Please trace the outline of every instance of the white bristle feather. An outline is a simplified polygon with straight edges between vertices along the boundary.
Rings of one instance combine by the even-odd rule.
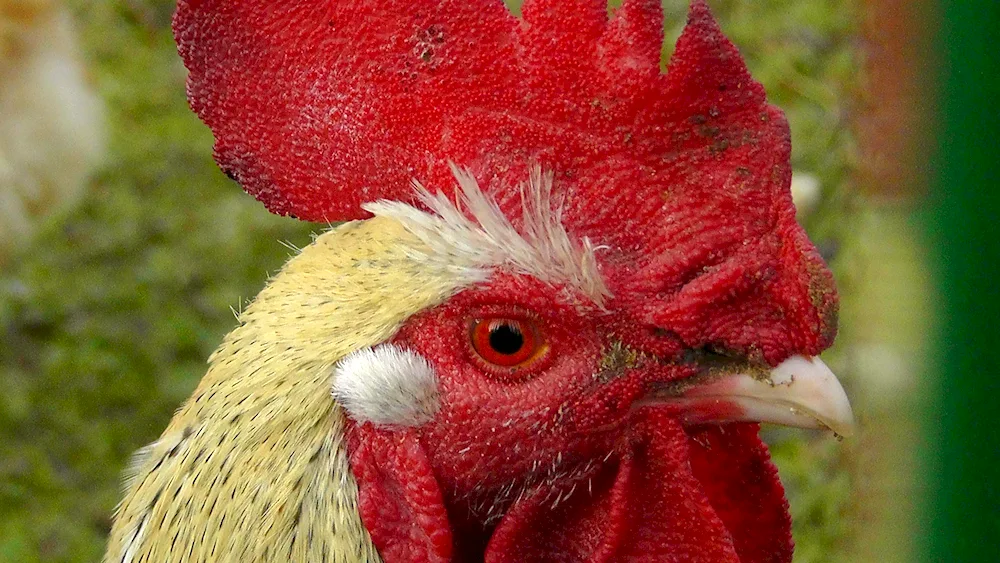
[[[431,420],[439,407],[438,382],[435,370],[423,356],[393,344],[382,344],[375,347],[364,348],[351,353],[338,362],[333,371],[332,396],[349,414],[356,422],[371,422],[378,425],[417,426]]]
[[[430,213],[401,202],[383,200],[363,205],[364,209],[376,215],[389,217],[399,221],[428,247],[429,251],[411,253],[411,257],[450,271],[472,283],[486,279],[490,268],[504,267],[533,276],[547,283],[565,284],[578,290],[599,305],[611,295],[599,271],[594,247],[586,237],[578,241],[571,238],[562,223],[561,206],[552,202],[552,176],[534,168],[528,181],[520,186],[522,205],[522,227],[519,232],[493,199],[484,193],[470,172],[453,165],[452,169],[460,188],[456,201],[452,201],[442,192],[433,193],[417,182],[418,198]]]

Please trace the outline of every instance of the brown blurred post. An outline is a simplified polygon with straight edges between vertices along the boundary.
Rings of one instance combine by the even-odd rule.
[[[868,195],[891,200],[909,200],[925,194],[929,172],[927,168],[932,148],[927,127],[934,103],[931,51],[932,34],[929,2],[902,0],[866,0],[863,9],[863,36],[865,41],[868,105],[857,124],[862,160],[860,184]]]
[[[915,561],[918,494],[923,487],[917,470],[921,443],[918,413],[922,391],[928,387],[925,363],[930,294],[926,250],[911,214],[928,192],[929,166],[934,147],[929,126],[935,101],[931,55],[932,33],[929,3],[910,0],[863,0],[863,48],[866,58],[866,102],[854,125],[861,155],[858,184],[865,201],[865,272],[855,297],[870,307],[858,314],[865,318],[857,340],[871,345],[871,349],[889,350],[903,361],[896,384],[861,388],[854,399],[864,413],[853,474],[855,533],[846,561],[900,563]],[[863,376],[873,378],[885,376],[886,365],[875,362]]]

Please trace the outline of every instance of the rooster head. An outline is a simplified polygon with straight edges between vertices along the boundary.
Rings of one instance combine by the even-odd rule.
[[[406,231],[395,244],[408,267],[431,270],[449,281],[427,307],[406,312],[387,338],[334,359],[333,396],[347,414],[346,444],[364,526],[385,561],[790,561],[791,541],[787,503],[755,421],[850,430],[851,409],[837,380],[815,356],[833,343],[838,303],[831,275],[796,220],[790,194],[790,134],[782,112],[771,106],[702,0],[695,0],[666,73],[660,71],[663,17],[659,0],[628,0],[609,18],[605,2],[592,0],[527,0],[518,19],[498,0],[229,1],[181,0],[174,24],[180,52],[190,72],[188,92],[192,107],[216,134],[215,156],[222,169],[274,212],[323,223],[377,217]],[[391,268],[385,262],[357,260],[358,267]],[[346,238],[358,222],[338,228]]]

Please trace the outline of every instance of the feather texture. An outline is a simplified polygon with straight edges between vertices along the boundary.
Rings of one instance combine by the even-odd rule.
[[[393,219],[377,218],[368,221],[347,223],[323,235],[289,262],[239,317],[240,324],[211,357],[209,370],[192,397],[177,412],[161,439],[136,456],[126,495],[117,511],[105,562],[213,561],[250,562],[280,560],[358,562],[380,561],[357,512],[357,488],[348,467],[343,440],[344,412],[330,396],[332,367],[349,353],[388,340],[408,316],[442,301],[460,288],[463,279],[410,257],[407,249],[420,250],[423,244]]]
[[[441,192],[432,193],[417,182],[418,199],[431,213],[404,203],[384,200],[362,206],[374,215],[395,218],[422,241],[431,251],[414,254],[415,258],[431,262],[440,268],[451,269],[471,282],[482,281],[488,277],[487,268],[502,267],[554,284],[569,286],[599,304],[611,295],[599,270],[594,247],[586,237],[579,239],[571,237],[562,223],[560,206],[552,201],[552,175],[535,168],[531,171],[529,180],[520,184],[521,204],[520,229],[507,217],[496,202],[482,190],[474,176],[468,171],[452,165],[452,171],[459,185],[457,201],[453,201]]]
[[[332,389],[333,398],[347,410],[356,422],[370,422],[381,425],[414,426],[430,421],[439,407],[437,376],[433,368],[425,358],[416,353],[391,344],[382,344],[374,347],[363,348],[351,353],[338,363],[334,371]]]

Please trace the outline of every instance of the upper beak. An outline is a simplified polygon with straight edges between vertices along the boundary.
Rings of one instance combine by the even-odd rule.
[[[829,368],[817,357],[792,356],[771,370],[747,370],[721,374],[715,373],[669,394],[653,393],[653,403],[675,407],[680,422],[688,424],[712,422],[747,421],[768,422],[804,428],[828,428],[842,437],[853,434],[854,419],[850,403],[842,386]]]

